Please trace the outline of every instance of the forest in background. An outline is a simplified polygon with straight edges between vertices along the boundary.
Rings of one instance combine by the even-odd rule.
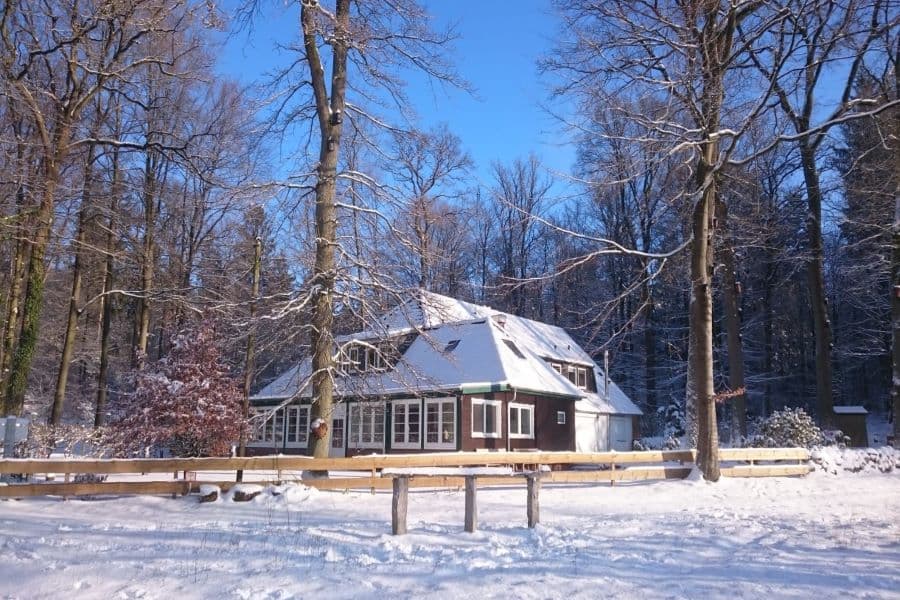
[[[691,372],[692,296],[696,298],[697,264],[708,270],[714,391],[721,415],[764,416],[781,407],[803,407],[820,416],[829,401],[889,414],[894,391],[896,300],[900,140],[898,4],[891,0],[630,3],[559,0],[552,5],[566,25],[555,33],[558,48],[539,64],[550,98],[567,98],[575,108],[558,126],[579,148],[565,198],[530,149],[491,164],[492,180],[476,185],[475,166],[451,124],[418,129],[402,81],[415,69],[447,86],[468,87],[463,69],[446,61],[455,32],[434,29],[416,1],[303,3],[294,60],[246,88],[216,72],[216,41],[224,30],[244,26],[266,8],[253,5],[231,16],[212,3],[147,0],[7,2],[0,13],[2,88],[0,110],[0,410],[46,422],[102,425],[134,388],[134,374],[170,353],[176,333],[211,322],[225,362],[237,380],[251,372],[254,390],[322,344],[322,335],[361,330],[379,314],[422,288],[564,327],[597,358],[610,351],[612,377],[644,411],[643,433],[658,436],[683,411]],[[260,247],[258,293],[253,290],[257,238]],[[698,259],[696,238],[716,251]],[[332,376],[331,363],[317,362],[324,378]]]

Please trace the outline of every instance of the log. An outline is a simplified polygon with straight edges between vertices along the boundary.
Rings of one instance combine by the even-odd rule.
[[[408,500],[409,476],[403,475],[393,477],[392,516],[392,535],[402,535],[407,533],[407,512]]]
[[[476,476],[470,475],[465,477],[465,531],[471,533],[476,531],[477,525],[477,513]]]

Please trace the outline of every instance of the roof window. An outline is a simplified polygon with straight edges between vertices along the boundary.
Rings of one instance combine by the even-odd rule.
[[[457,339],[456,340],[452,340],[447,343],[444,349],[444,353],[449,353],[455,350],[459,344],[461,340]]]
[[[507,339],[503,339],[503,341],[511,350],[517,357],[521,359],[526,359],[525,355],[521,352],[512,340]]]

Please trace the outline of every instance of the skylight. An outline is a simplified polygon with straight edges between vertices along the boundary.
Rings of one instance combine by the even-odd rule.
[[[460,341],[461,340],[457,339],[456,340],[452,340],[448,342],[444,349],[444,353],[449,353],[456,349],[460,342]]]
[[[508,339],[504,339],[503,341],[512,351],[518,358],[522,359],[526,358],[524,354],[520,351],[513,341]]]

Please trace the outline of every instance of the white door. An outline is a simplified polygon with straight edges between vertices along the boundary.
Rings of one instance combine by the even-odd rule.
[[[579,452],[601,452],[609,449],[608,442],[608,416],[594,413],[576,413],[575,419],[576,435],[576,450]]]
[[[346,405],[339,404],[333,407],[331,430],[331,447],[329,453],[329,457],[344,457],[345,453],[347,429],[346,409]]]
[[[617,451],[629,451],[633,450],[632,433],[632,421],[631,417],[617,417],[611,416],[609,421],[610,423],[609,431],[610,447]]]

